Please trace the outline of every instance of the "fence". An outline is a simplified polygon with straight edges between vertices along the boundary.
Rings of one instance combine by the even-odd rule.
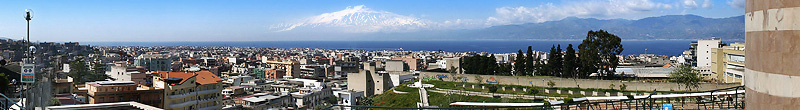
[[[593,101],[588,98],[590,97],[575,99],[566,99],[567,101],[561,101],[545,104],[541,106],[491,106],[469,107],[450,107],[446,108],[430,107],[392,107],[372,106],[352,105],[354,106],[336,105],[325,108],[326,109],[372,109],[541,109],[580,110],[594,110],[617,109],[629,109],[633,110],[673,108],[678,109],[744,109],[744,98],[745,93],[742,86],[733,87],[706,91],[654,91],[645,97],[630,96],[626,99],[617,99],[598,101],[597,100]],[[658,94],[667,94],[665,95],[656,95]]]

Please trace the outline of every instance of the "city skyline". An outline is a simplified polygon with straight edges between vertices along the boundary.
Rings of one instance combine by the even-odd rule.
[[[494,26],[555,21],[570,17],[605,19],[624,19],[633,20],[649,17],[692,14],[710,18],[723,18],[743,15],[743,0],[690,0],[676,1],[654,0],[618,1],[580,0],[582,1],[461,1],[457,2],[447,1],[238,1],[232,2],[224,1],[82,1],[10,1],[0,8],[0,33],[0,37],[18,39],[25,36],[24,21],[21,16],[24,9],[33,9],[36,15],[31,22],[31,41],[52,41],[59,42],[76,41],[80,42],[93,41],[266,41],[277,41],[313,39],[330,40],[346,36],[378,34],[406,33],[468,29],[479,29]]]

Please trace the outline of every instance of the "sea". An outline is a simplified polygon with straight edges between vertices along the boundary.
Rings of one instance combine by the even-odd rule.
[[[244,47],[277,48],[311,48],[334,49],[369,50],[397,50],[420,51],[438,51],[440,50],[450,52],[478,52],[501,53],[515,53],[519,50],[526,51],[528,46],[532,46],[532,50],[549,52],[550,48],[555,45],[561,45],[562,50],[566,50],[567,45],[572,44],[575,49],[582,41],[502,41],[491,40],[487,41],[204,41],[192,42],[188,41],[170,42],[81,42],[81,44],[87,44],[93,46],[221,46]],[[673,56],[679,55],[685,50],[690,49],[690,43],[697,40],[663,40],[641,41],[627,41],[623,40],[621,43],[624,49],[622,55],[641,54],[651,54]],[[739,42],[744,41],[723,41],[724,43]]]

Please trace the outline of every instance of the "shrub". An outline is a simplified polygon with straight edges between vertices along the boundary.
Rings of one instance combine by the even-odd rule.
[[[489,85],[489,92],[494,93],[496,93],[498,89],[498,86],[494,85]]]
[[[547,85],[552,88],[553,87],[556,85],[554,81],[550,80],[547,82]]]
[[[534,95],[539,94],[540,91],[536,88],[528,88],[529,90],[527,92],[528,95]]]
[[[613,83],[609,85],[609,89],[612,89],[613,90],[615,86]]]
[[[626,90],[627,89],[627,85],[623,83],[624,84],[619,85],[619,89],[622,91]]]

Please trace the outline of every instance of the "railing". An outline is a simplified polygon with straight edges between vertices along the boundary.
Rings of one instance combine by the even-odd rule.
[[[10,110],[11,108],[11,106],[15,106],[23,110],[25,110],[25,107],[22,106],[18,104],[11,99],[9,98],[5,95],[1,93],[0,92],[0,96],[2,96],[4,98],[2,102],[0,102],[0,109],[6,110]],[[9,104],[9,103],[13,103],[14,104]]]
[[[208,89],[210,90],[206,90],[190,92],[186,93],[173,95],[169,95],[168,98],[173,99],[179,98],[183,98],[189,96],[193,96],[199,94],[205,94],[212,93],[218,91],[218,89]]]
[[[706,91],[654,91],[650,94],[646,96],[631,96],[627,99],[608,101],[597,101],[599,102],[583,101],[575,102],[569,101],[565,103],[560,101],[553,104],[547,103],[542,106],[490,106],[468,107],[449,107],[445,108],[427,107],[386,107],[382,106],[344,105],[334,105],[323,109],[345,109],[349,107],[351,109],[549,109],[572,110],[594,110],[617,109],[632,109],[636,110],[649,109],[659,109],[665,106],[662,104],[671,104],[673,108],[678,109],[744,109],[744,93],[743,86],[742,86]],[[669,97],[665,97],[659,94],[669,94],[684,94],[683,96]]]
[[[172,104],[169,105],[169,108],[176,108],[185,106],[190,105],[196,104],[199,103],[195,100],[190,100],[192,101],[187,101],[182,103]]]

